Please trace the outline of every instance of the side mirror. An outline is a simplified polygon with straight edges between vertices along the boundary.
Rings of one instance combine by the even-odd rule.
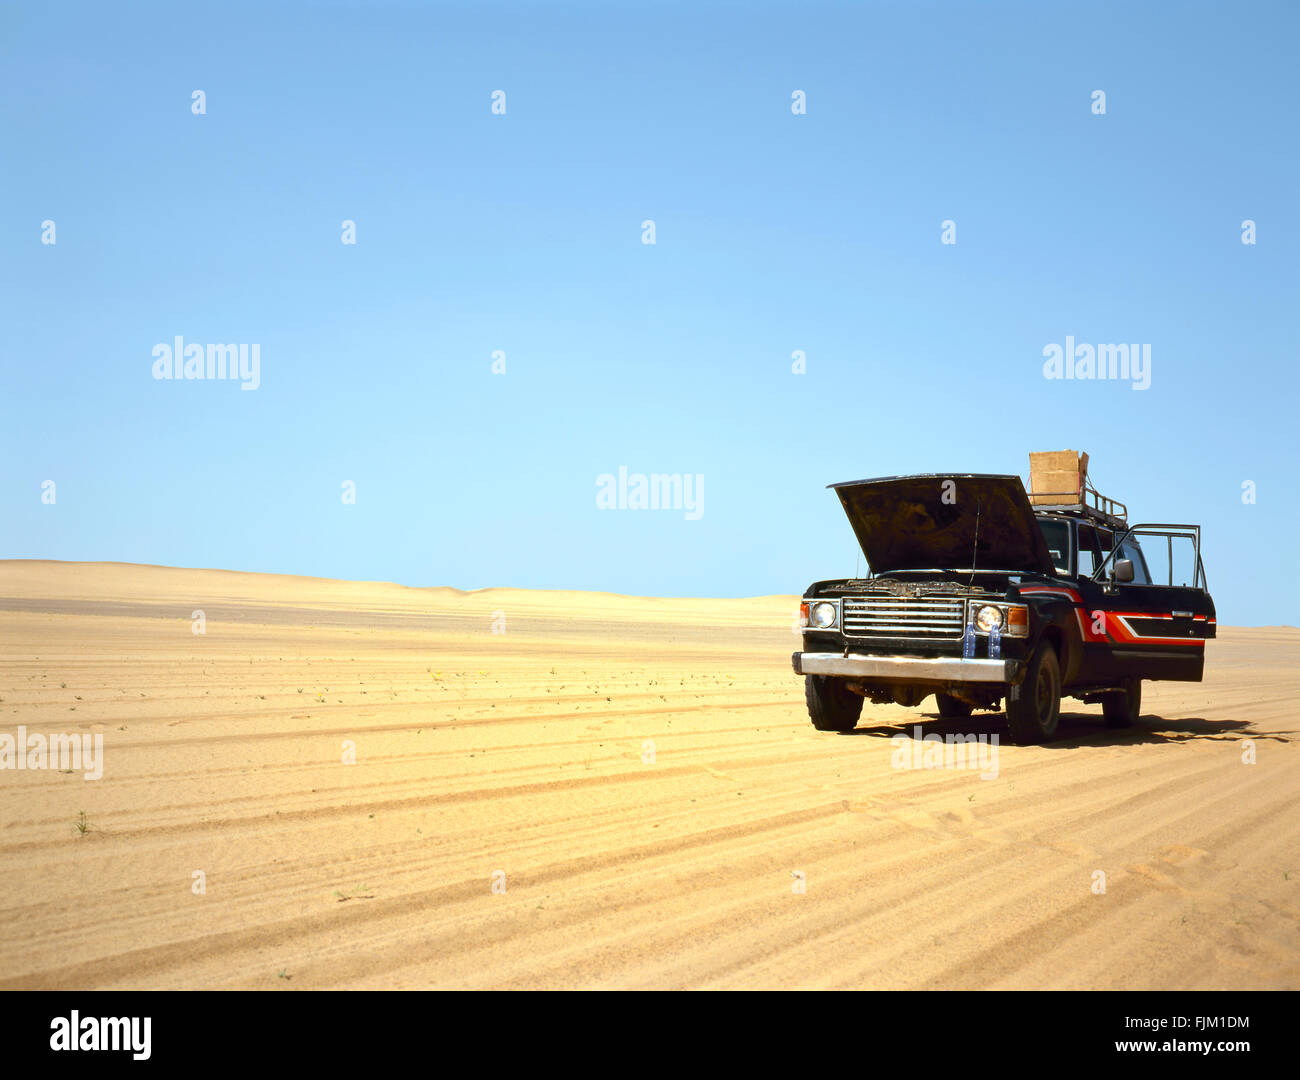
[[[1118,583],[1131,583],[1134,579],[1134,567],[1132,561],[1128,559],[1117,559],[1114,568],[1113,580]]]

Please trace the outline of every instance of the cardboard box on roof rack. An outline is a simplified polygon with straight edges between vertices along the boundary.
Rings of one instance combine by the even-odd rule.
[[[1084,505],[1087,479],[1088,454],[1067,450],[1062,451],[1030,452],[1030,500],[1032,505]]]

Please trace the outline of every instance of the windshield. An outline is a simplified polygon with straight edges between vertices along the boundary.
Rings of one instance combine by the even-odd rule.
[[[1069,574],[1069,525],[1063,521],[1039,518],[1037,520],[1056,571]]]

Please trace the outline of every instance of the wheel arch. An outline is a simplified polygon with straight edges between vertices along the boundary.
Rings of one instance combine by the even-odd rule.
[[[1082,652],[1076,645],[1071,636],[1058,623],[1052,623],[1044,628],[1039,641],[1051,645],[1057,656],[1061,674],[1062,688],[1072,682],[1080,664]]]

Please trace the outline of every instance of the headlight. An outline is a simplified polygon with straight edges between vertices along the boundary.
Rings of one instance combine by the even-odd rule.
[[[988,634],[994,627],[998,627],[1003,637],[1020,638],[1027,638],[1029,633],[1029,619],[1028,606],[1021,604],[988,604],[972,600],[967,607],[967,618],[980,634]]]
[[[822,629],[834,626],[836,621],[836,609],[834,603],[815,603],[811,608],[810,615],[811,625],[816,628]]]

